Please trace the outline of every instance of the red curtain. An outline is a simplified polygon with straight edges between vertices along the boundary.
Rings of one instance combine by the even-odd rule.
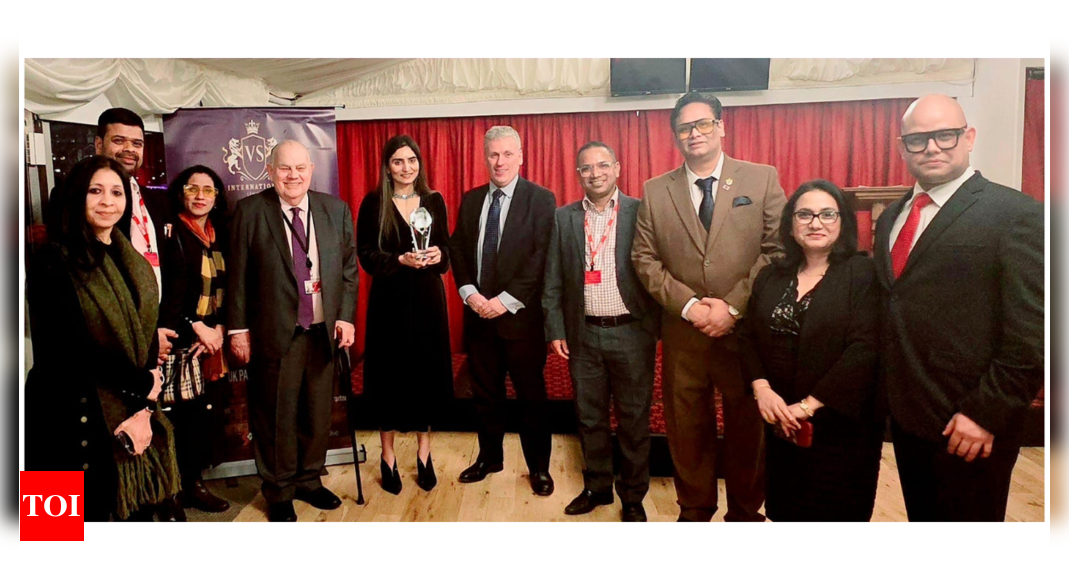
[[[1039,201],[1044,201],[1045,193],[1045,79],[1026,79],[1022,169],[1022,191]]]
[[[520,174],[556,193],[559,206],[582,198],[582,190],[575,175],[575,156],[579,147],[591,140],[601,140],[615,149],[622,167],[619,187],[631,196],[641,197],[643,182],[679,166],[683,159],[675,148],[669,121],[670,110],[453,118],[338,122],[337,133],[341,197],[349,203],[355,217],[364,195],[377,186],[381,149],[393,134],[410,134],[420,145],[432,188],[444,194],[452,232],[462,193],[489,180],[482,153],[482,136],[493,125],[507,124],[515,128],[523,139],[524,165]],[[735,107],[724,109],[726,153],[736,158],[776,166],[787,194],[807,179],[826,178],[842,187],[899,185],[913,183],[894,147],[900,119],[911,99]],[[452,343],[458,350],[462,335],[462,306],[450,273],[446,277]],[[360,297],[357,318],[357,351],[363,353],[365,311],[371,279],[361,270]]]

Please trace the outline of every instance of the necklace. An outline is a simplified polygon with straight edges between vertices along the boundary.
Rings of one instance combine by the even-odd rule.
[[[398,199],[404,201],[412,198],[418,195],[416,192],[415,192],[405,195],[392,194],[393,199]]]
[[[814,277],[822,277],[825,275],[827,268],[825,268],[825,271],[818,274],[810,274],[804,271],[804,269],[799,271],[799,273],[805,276]]]

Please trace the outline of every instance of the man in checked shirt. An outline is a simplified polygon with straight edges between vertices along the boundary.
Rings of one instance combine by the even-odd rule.
[[[594,140],[581,147],[577,156],[577,173],[586,198],[556,210],[546,262],[545,286],[542,299],[546,337],[556,354],[567,360],[575,389],[580,438],[585,463],[583,492],[565,508],[566,515],[586,514],[597,506],[614,504],[610,415],[610,400],[614,405],[623,465],[614,483],[623,505],[622,521],[647,521],[642,502],[649,488],[649,414],[653,387],[655,354],[659,324],[659,309],[637,277],[630,257],[639,201],[622,193],[616,185],[621,169],[613,150],[605,144]]]

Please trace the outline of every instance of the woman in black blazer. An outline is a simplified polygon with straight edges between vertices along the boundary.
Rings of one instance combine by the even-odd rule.
[[[752,386],[761,414],[768,424],[766,516],[775,521],[869,521],[873,510],[882,446],[882,425],[875,407],[877,358],[877,301],[874,269],[870,258],[857,253],[857,220],[840,189],[828,181],[814,180],[799,186],[784,208],[779,233],[787,255],[761,270],[754,282],[747,315],[740,329],[743,376]],[[799,446],[811,426],[812,439],[808,447]]]

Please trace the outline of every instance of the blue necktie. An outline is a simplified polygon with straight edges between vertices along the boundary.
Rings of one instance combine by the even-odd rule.
[[[310,264],[306,250],[309,241],[305,240],[306,231],[300,216],[300,208],[291,208],[293,215],[292,223],[293,227],[291,243],[295,273],[297,278],[299,295],[298,316],[298,325],[307,330],[312,324],[314,319],[312,295],[306,292],[306,282],[311,281]]]
[[[493,287],[496,280],[496,261],[500,236],[500,221],[502,190],[498,189],[493,194],[493,198],[487,216],[482,252],[482,262],[480,274],[480,288],[484,296],[489,297],[495,295]]]
[[[694,182],[703,190],[703,196],[699,207],[698,216],[707,233],[711,226],[714,203],[712,195],[713,188],[716,178],[712,176],[698,179]]]

